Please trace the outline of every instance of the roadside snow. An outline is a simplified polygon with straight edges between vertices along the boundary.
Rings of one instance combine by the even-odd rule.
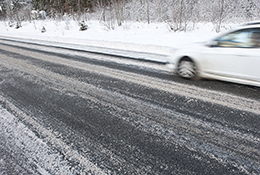
[[[144,52],[167,55],[170,54],[172,48],[176,48],[192,43],[205,41],[212,38],[217,35],[213,30],[212,24],[197,24],[194,30],[186,32],[174,32],[169,30],[167,24],[163,23],[154,23],[150,24],[142,23],[127,23],[122,26],[117,27],[113,30],[109,30],[97,21],[88,21],[87,24],[90,28],[85,31],[79,31],[79,27],[77,21],[59,21],[45,20],[41,21],[23,22],[21,28],[17,29],[9,27],[8,22],[0,22],[0,37],[12,37],[24,39],[39,40],[64,43],[75,44],[85,46],[91,46],[107,48],[124,50],[140,52]],[[43,26],[47,29],[45,33],[41,33]]]

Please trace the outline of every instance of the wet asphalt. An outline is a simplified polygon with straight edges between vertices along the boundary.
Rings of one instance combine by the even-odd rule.
[[[61,141],[66,145],[107,174],[226,174],[260,174],[260,107],[260,88],[212,80],[190,81],[182,79],[170,72],[151,68],[158,63],[148,63],[137,59],[134,65],[110,60],[107,55],[98,55],[86,53],[83,55],[59,53],[1,43],[0,48],[0,101],[2,108],[6,109],[16,117],[17,121],[22,123],[55,152],[59,157],[59,161],[72,168],[70,174],[100,174],[100,171],[88,170],[80,164],[79,157],[69,159],[63,147],[57,147],[53,142]],[[37,166],[43,168],[46,162],[24,155],[15,155],[24,153],[20,146],[13,148],[21,151],[13,151],[7,148],[8,140],[2,136],[0,162],[0,171],[10,174],[43,174]],[[45,167],[46,172],[50,174],[58,174],[54,171]],[[47,136],[41,132],[42,128],[53,135]],[[34,164],[30,163],[27,159],[33,159]],[[62,169],[62,164],[56,169]],[[31,121],[37,123],[38,128]],[[57,140],[52,142],[47,139]]]

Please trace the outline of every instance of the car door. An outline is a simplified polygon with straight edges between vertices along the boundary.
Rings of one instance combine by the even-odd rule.
[[[227,77],[236,78],[247,80],[260,81],[260,51],[259,47],[258,42],[260,43],[260,37],[258,39],[257,34],[260,36],[260,30],[258,29],[242,29],[244,30],[235,31],[218,38],[213,42],[217,43],[207,47],[202,53],[203,63],[202,68],[204,72],[215,75]]]
[[[260,82],[260,48],[251,48],[253,49],[248,49],[248,52],[245,54],[241,53],[241,55],[243,58],[243,62],[241,62],[242,66],[241,65],[242,69],[241,71],[242,73],[241,77],[245,79],[245,80],[249,80],[256,81]]]

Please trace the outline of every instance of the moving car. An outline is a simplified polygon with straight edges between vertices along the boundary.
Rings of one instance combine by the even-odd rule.
[[[175,50],[173,54],[169,57],[169,62],[173,64],[175,69],[179,76],[184,77],[182,78],[197,80],[201,78],[214,79],[225,81],[256,86],[260,86],[260,23],[250,23],[252,24],[247,24],[236,29],[228,32],[214,39],[202,44],[199,44],[186,48]]]

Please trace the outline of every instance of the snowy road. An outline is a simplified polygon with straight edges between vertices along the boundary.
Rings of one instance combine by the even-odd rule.
[[[1,127],[0,136],[0,172],[6,174],[135,174],[260,174],[260,88],[215,81],[205,81],[195,82],[183,80],[173,75],[167,65],[148,62],[62,49],[52,49],[37,45],[19,44],[20,47],[13,46],[13,42],[2,41],[0,45],[0,123]]]

